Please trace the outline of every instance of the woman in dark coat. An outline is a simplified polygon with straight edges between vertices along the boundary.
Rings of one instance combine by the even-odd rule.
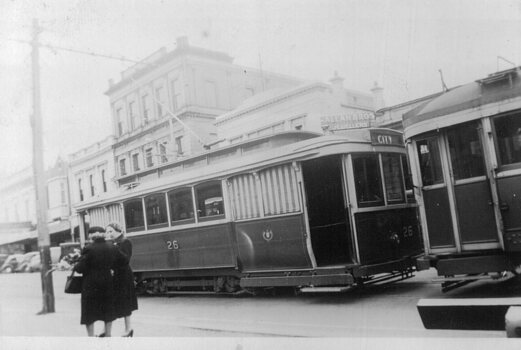
[[[106,234],[114,240],[114,244],[126,258],[126,264],[120,266],[114,270],[114,277],[113,281],[114,285],[114,300],[115,314],[116,318],[124,317],[125,325],[125,336],[129,337],[133,337],[133,331],[131,323],[131,315],[133,311],[138,309],[133,272],[129,265],[132,254],[132,243],[125,236],[121,227],[118,223],[110,223],[106,228]]]
[[[81,297],[81,319],[80,323],[86,325],[88,336],[94,336],[94,321],[103,321],[105,324],[105,329],[104,336],[111,337],[112,320],[116,319],[114,309],[113,280],[111,269],[113,270],[126,263],[125,257],[121,254],[117,248],[105,241],[104,229],[100,227],[94,227],[89,230],[89,237],[92,242],[84,247],[78,262],[73,269],[77,272],[83,274],[83,279]]]

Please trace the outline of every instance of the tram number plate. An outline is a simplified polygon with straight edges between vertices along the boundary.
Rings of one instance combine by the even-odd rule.
[[[403,226],[402,228],[402,232],[404,237],[413,237],[414,233],[414,229],[413,229],[412,225],[408,225],[410,226]]]
[[[166,242],[168,250],[175,250],[179,249],[179,245],[177,240],[167,240]]]

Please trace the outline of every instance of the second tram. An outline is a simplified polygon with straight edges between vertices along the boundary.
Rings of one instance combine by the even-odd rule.
[[[340,291],[368,283],[412,277],[415,261],[423,246],[417,218],[417,206],[413,197],[406,156],[401,133],[386,129],[355,130],[344,135],[321,136],[305,132],[282,133],[251,140],[162,165],[147,174],[147,181],[134,181],[110,198],[83,203],[77,209],[81,217],[92,225],[104,225],[113,220],[122,221],[134,248],[131,264],[141,289],[151,293],[201,292],[234,293],[276,287],[292,287],[302,291]]]
[[[451,90],[404,115],[404,134],[408,147],[415,189],[423,230],[426,255],[418,261],[421,268],[436,267],[442,287],[446,291],[480,278],[501,278],[515,273],[521,263],[521,76],[519,67],[492,74],[487,77]]]

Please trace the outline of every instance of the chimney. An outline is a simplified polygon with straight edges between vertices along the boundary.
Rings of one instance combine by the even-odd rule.
[[[383,96],[383,88],[378,86],[378,84],[375,80],[373,88],[369,91],[371,91],[373,95],[373,107],[375,111],[377,111],[385,107],[385,104]]]
[[[177,48],[185,48],[189,46],[188,37],[186,36],[181,36],[176,39]]]
[[[344,88],[343,85],[344,78],[343,78],[339,76],[337,71],[334,71],[334,77],[329,80],[335,92],[341,91]]]

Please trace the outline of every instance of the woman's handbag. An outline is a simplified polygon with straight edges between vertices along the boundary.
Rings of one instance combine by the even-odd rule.
[[[81,293],[82,289],[82,285],[83,277],[81,276],[76,276],[74,275],[75,271],[73,270],[70,276],[68,276],[66,281],[65,288],[65,293],[70,294],[76,294]]]

